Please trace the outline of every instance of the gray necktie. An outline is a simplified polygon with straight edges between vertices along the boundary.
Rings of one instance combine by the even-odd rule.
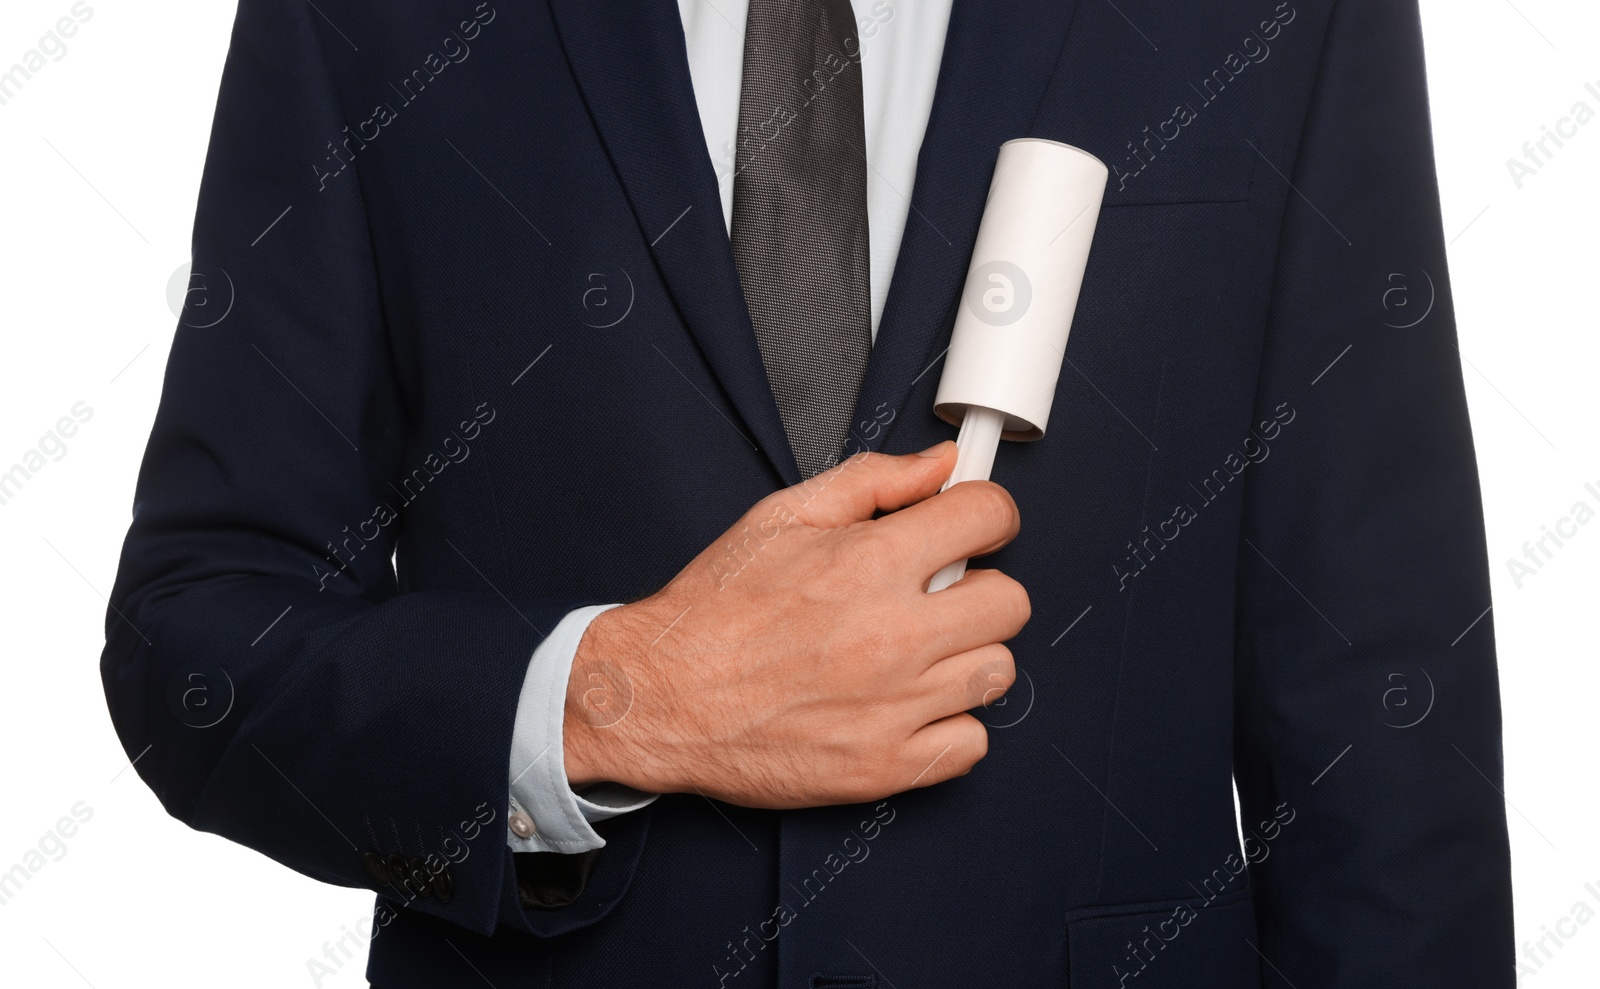
[[[871,346],[869,253],[863,101],[859,40],[849,0],[751,0],[745,40],[732,222],[732,248],[768,376],[802,476],[810,476],[835,463],[846,437]]]

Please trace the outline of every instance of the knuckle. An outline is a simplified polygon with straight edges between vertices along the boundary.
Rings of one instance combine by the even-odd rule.
[[[804,506],[796,499],[794,488],[787,488],[772,493],[758,500],[741,519],[741,527],[752,529],[759,527],[784,526],[798,521]]]
[[[990,670],[1002,679],[1007,687],[1015,683],[1017,674],[1014,656],[1011,650],[1003,644],[994,644],[986,649],[987,657],[984,667]]]
[[[1007,577],[1011,585],[1010,596],[1015,612],[1018,629],[1032,617],[1031,597],[1025,586],[1013,578]]]
[[[858,527],[860,534],[853,537],[851,542],[868,562],[880,568],[893,560],[898,553],[898,544],[893,535],[882,526],[866,523]]]
[[[971,484],[969,497],[973,502],[973,513],[984,531],[991,531],[1001,534],[1013,534],[1020,528],[1020,514],[1012,496],[1001,486],[992,482],[984,481]]]
[[[985,614],[993,621],[993,628],[1004,631],[1006,639],[1018,632],[1032,617],[1031,597],[1025,587],[1017,580],[998,570],[977,571],[986,600]]]
[[[848,803],[858,803],[870,801],[893,791],[892,780],[898,775],[899,761],[891,757],[887,749],[879,748],[873,751],[862,753],[860,758],[854,761],[850,773],[840,781],[839,795]]]
[[[987,706],[997,701],[1009,690],[1016,680],[1015,662],[1009,650],[1001,644],[983,650],[984,661],[973,669],[965,684],[964,710]]]
[[[985,758],[988,752],[989,741],[987,728],[977,719],[969,715],[963,715],[962,730],[960,749],[962,753],[960,763],[963,775],[971,770],[975,764]]]
[[[997,613],[1005,617],[1007,626],[1019,630],[1032,617],[1031,597],[1023,584],[1008,575],[997,571],[995,579],[997,603]]]
[[[903,761],[903,743],[890,743],[884,738],[864,764],[868,767],[867,777],[875,790],[892,791],[894,781],[898,780]]]
[[[859,472],[871,477],[891,468],[895,459],[884,454],[870,451],[856,451],[843,458],[827,472],[837,476]]]

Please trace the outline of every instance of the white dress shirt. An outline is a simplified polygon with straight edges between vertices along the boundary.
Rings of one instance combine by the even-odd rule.
[[[867,195],[870,258],[871,330],[875,338],[907,218],[919,151],[933,101],[952,0],[851,0],[860,35],[868,180]],[[562,738],[565,696],[573,658],[590,621],[610,606],[583,607],[568,614],[533,654],[519,698],[510,760],[511,800],[507,841],[514,850],[576,853],[605,845],[590,823],[641,808],[656,796],[608,783],[575,794],[565,777]],[[718,178],[725,224],[731,229],[736,140],[748,0],[678,0],[692,83],[710,158]]]

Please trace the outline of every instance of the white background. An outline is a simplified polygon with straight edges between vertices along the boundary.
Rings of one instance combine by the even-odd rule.
[[[94,410],[58,461],[49,461],[0,512],[0,872],[10,868],[80,801],[94,814],[13,900],[0,907],[0,983],[33,987],[289,987],[314,985],[306,964],[370,910],[369,893],[322,886],[216,837],[192,832],[169,818],[127,764],[104,709],[97,665],[104,609],[175,322],[167,285],[186,260],[195,197],[233,10],[230,2],[181,0],[134,6],[90,0],[94,15],[0,112],[0,467],[10,467],[80,400]],[[1600,605],[1600,524],[1587,525],[1519,588],[1506,565],[1581,500],[1600,510],[1600,477],[1596,361],[1600,354],[1600,119],[1588,124],[1519,190],[1505,165],[1581,100],[1600,113],[1600,29],[1600,4],[1577,0],[1428,0],[1423,4],[1445,219],[1469,397],[1484,485],[1504,707],[1508,809],[1516,879],[1518,946],[1557,926],[1582,899],[1600,912],[1600,854],[1595,845],[1596,635]],[[1523,976],[1524,984],[1592,989],[1600,975],[1600,923],[1561,924],[1575,934]],[[7,0],[0,8],[0,69],[17,59],[72,8],[72,0]],[[323,986],[364,986],[362,957],[322,980]]]

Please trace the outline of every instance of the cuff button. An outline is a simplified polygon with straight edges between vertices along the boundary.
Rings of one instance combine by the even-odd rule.
[[[453,898],[455,886],[453,872],[449,865],[445,865],[443,869],[434,877],[431,884],[435,895],[441,903],[449,903]]]
[[[406,863],[413,888],[417,896],[424,898],[432,897],[433,893],[430,871],[422,858],[412,857]]]
[[[388,871],[390,884],[398,891],[404,892],[407,888],[407,882],[410,877],[410,870],[405,858],[397,853],[391,853],[386,859],[384,863]]]
[[[367,851],[362,857],[366,871],[373,880],[380,885],[387,885],[391,882],[388,868],[383,858],[377,852]]]

